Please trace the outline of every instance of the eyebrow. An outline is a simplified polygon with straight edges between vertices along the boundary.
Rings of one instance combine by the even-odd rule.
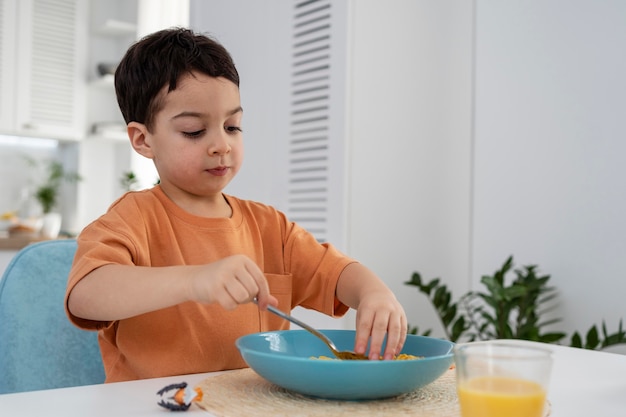
[[[186,111],[184,111],[180,113],[175,115],[171,118],[173,120],[184,117],[202,117],[203,115],[202,113],[198,112]],[[228,112],[227,111],[227,116],[231,116],[240,112],[243,112],[243,108],[240,106]]]

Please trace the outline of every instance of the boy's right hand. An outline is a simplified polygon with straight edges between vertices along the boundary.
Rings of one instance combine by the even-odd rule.
[[[274,306],[278,305],[277,299],[270,294],[268,283],[266,278],[261,270],[251,259],[244,255],[233,255],[209,264],[200,266],[192,269],[189,282],[189,299],[202,303],[209,304],[217,303],[227,310],[234,310],[238,305],[247,303],[257,298],[259,307],[263,310],[270,304]]]

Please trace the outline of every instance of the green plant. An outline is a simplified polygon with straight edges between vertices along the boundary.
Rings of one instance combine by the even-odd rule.
[[[60,162],[52,160],[44,162],[44,166],[41,167],[42,162],[35,160],[34,158],[26,157],[27,162],[31,167],[44,169],[44,178],[43,182],[36,186],[34,196],[41,205],[44,214],[51,212],[53,208],[57,205],[58,201],[60,187],[63,182],[76,182],[82,179],[78,173],[74,172],[66,172],[64,167]]]
[[[514,270],[515,278],[508,284],[506,278],[513,268],[513,258],[511,255],[492,276],[482,276],[481,283],[486,287],[486,292],[469,291],[456,302],[452,302],[452,294],[438,277],[426,283],[416,271],[405,284],[416,287],[420,292],[427,296],[437,313],[448,339],[455,342],[463,340],[470,341],[506,338],[530,340],[556,344],[566,337],[565,332],[543,331],[547,326],[557,323],[559,319],[543,319],[553,307],[550,303],[556,296],[556,289],[548,285],[550,275],[537,275],[537,265],[526,266]],[[626,335],[620,319],[618,330],[610,335],[603,320],[602,325],[602,332],[594,325],[586,332],[585,339],[577,332],[572,335],[569,346],[591,349],[596,349],[618,344],[626,343]],[[420,331],[415,327],[408,330],[414,334]]]
[[[128,172],[123,172],[123,173],[120,179],[120,184],[122,188],[126,191],[129,191],[134,190],[137,185],[139,181],[133,171],[126,171]]]

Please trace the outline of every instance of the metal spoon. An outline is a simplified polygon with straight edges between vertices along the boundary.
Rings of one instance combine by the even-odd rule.
[[[351,360],[368,360],[367,356],[350,351],[339,351],[335,345],[327,336],[305,323],[291,316],[268,304],[267,310],[276,315],[293,323],[315,335],[324,342],[338,359]],[[253,301],[256,305],[257,299],[255,297]]]

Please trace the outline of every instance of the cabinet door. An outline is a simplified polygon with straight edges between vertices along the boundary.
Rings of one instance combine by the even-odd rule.
[[[16,62],[16,34],[17,0],[0,0],[0,106],[0,133],[11,133],[14,129],[14,109]]]
[[[20,0],[18,4],[18,38],[20,45],[17,52],[17,61],[20,69],[17,74],[16,117],[16,131],[22,135],[41,136],[64,139],[80,139],[84,133],[84,91],[86,80],[83,61],[84,55],[82,51],[86,36],[86,2],[79,0]]]

